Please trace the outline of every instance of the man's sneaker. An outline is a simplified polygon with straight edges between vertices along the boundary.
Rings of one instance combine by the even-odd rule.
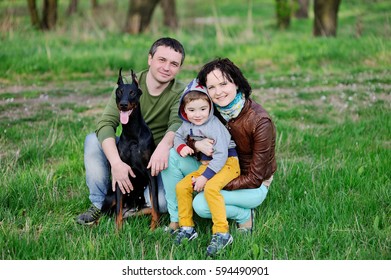
[[[98,222],[99,218],[103,215],[102,214],[101,210],[96,207],[96,206],[92,204],[89,209],[85,212],[81,214],[77,217],[77,223],[81,224],[82,225],[91,225]]]
[[[175,241],[175,244],[179,245],[185,240],[191,241],[192,240],[198,237],[198,233],[196,231],[193,227],[189,230],[187,230],[182,227],[180,227],[177,234],[174,243]]]
[[[211,242],[207,248],[207,255],[211,257],[212,257],[220,253],[226,246],[230,245],[233,241],[233,236],[228,233],[217,233],[213,235],[212,234],[212,238]]]

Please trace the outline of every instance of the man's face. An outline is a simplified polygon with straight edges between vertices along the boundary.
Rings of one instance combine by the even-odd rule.
[[[148,58],[149,69],[154,79],[160,83],[167,83],[174,79],[180,70],[181,66],[182,54],[169,47],[163,46],[159,46],[156,51],[153,57],[150,54]]]

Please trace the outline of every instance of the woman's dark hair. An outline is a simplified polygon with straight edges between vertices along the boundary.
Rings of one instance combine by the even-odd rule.
[[[251,87],[241,71],[234,63],[227,58],[218,58],[204,65],[200,71],[197,77],[201,85],[206,86],[206,78],[209,73],[215,70],[220,70],[225,78],[232,83],[238,86],[238,91],[244,94],[246,99],[250,96],[252,90]]]
[[[156,52],[158,47],[161,46],[169,47],[181,54],[182,54],[181,65],[183,64],[185,57],[185,51],[183,46],[180,42],[173,38],[167,37],[163,37],[154,42],[149,51],[149,54],[153,57]]]

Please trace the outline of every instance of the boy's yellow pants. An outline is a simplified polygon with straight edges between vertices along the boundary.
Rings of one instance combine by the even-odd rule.
[[[207,182],[204,189],[204,195],[211,212],[213,224],[212,230],[213,234],[218,233],[224,233],[229,232],[229,227],[226,215],[226,211],[224,199],[220,192],[229,182],[240,175],[240,169],[238,157],[228,157],[227,161],[223,168],[210,179]],[[207,165],[201,165],[198,170],[189,174],[178,183],[176,187],[176,192],[178,204],[179,226],[185,226],[194,227],[192,202],[193,200],[193,194],[192,177],[200,177],[207,167]]]

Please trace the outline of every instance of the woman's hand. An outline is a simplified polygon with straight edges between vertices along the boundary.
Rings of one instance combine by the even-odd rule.
[[[195,142],[194,145],[197,151],[199,151],[208,156],[213,156],[213,154],[214,148],[213,150],[214,144],[214,140],[206,138],[202,140],[200,140]]]

